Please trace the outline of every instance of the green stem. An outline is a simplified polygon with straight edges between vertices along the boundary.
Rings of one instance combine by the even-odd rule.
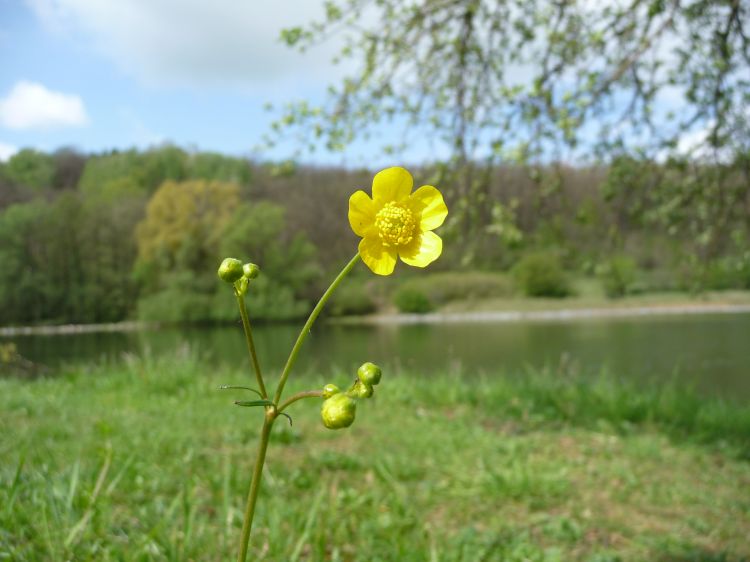
[[[281,398],[284,387],[303,343],[310,331],[315,321],[329,298],[345,277],[353,268],[361,257],[357,253],[342,270],[334,280],[322,296],[311,313],[300,333],[291,351],[282,373],[274,396],[273,403],[278,404]]]
[[[276,416],[267,411],[262,429],[249,493],[245,512],[239,550],[238,562],[245,562],[247,557],[250,534],[258,495],[259,491],[266,453],[268,447],[270,432]]]
[[[236,291],[234,292],[237,299],[246,339],[248,350],[252,361],[256,376],[257,381],[262,398],[266,399],[268,396],[264,383],[252,335],[251,327],[245,301],[243,295]]]
[[[323,392],[319,390],[312,390],[310,391],[304,391],[293,395],[279,406],[278,411],[279,413],[283,412],[286,408],[295,402],[302,399],[306,398],[321,397],[323,396]]]

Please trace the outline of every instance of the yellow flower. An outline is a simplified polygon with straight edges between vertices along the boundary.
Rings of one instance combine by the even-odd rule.
[[[442,239],[432,231],[440,226],[446,218],[448,211],[441,194],[435,187],[427,185],[421,187],[412,193],[413,179],[408,171],[400,167],[392,167],[375,174],[372,187],[372,200],[362,189],[350,196],[348,217],[352,230],[362,238],[359,245],[359,253],[362,259],[373,272],[380,275],[390,275],[393,271],[398,257],[410,266],[425,267],[439,257],[442,251]]]

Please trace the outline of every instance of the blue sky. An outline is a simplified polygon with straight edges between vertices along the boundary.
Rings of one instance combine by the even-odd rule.
[[[296,53],[277,41],[280,29],[306,22],[320,13],[319,2],[311,0],[281,0],[273,3],[254,0],[117,0],[0,0],[0,159],[25,146],[50,151],[62,146],[73,146],[86,152],[172,142],[185,147],[249,156],[274,116],[263,108],[267,102],[282,103],[303,98],[320,100],[327,86],[343,71],[329,63],[336,46],[331,43],[305,54]],[[321,154],[315,157],[319,163],[354,163],[367,158],[368,146],[354,147],[346,156]],[[291,156],[293,146],[283,146],[263,156],[280,159]]]

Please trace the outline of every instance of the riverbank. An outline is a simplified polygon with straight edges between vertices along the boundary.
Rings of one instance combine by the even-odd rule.
[[[276,423],[263,485],[251,555],[254,560],[622,560],[745,560],[750,556],[748,510],[750,475],[750,409],[699,396],[677,387],[627,384],[611,377],[588,381],[568,376],[485,377],[471,381],[434,372],[428,379],[385,374],[374,398],[360,404],[354,426],[336,433],[321,427],[318,401],[300,402],[291,409],[295,424]],[[232,560],[262,412],[231,405],[240,395],[215,391],[218,385],[246,381],[248,373],[179,356],[127,360],[114,365],[70,367],[64,377],[32,381],[0,380],[0,557],[21,561],[129,559]],[[291,378],[289,392],[347,380],[351,373],[335,373],[324,379],[311,374]]]
[[[568,320],[572,319],[667,315],[722,314],[750,313],[750,291],[707,292],[699,296],[694,296],[683,293],[664,293],[633,296],[614,300],[601,297],[571,297],[563,299],[526,298],[478,299],[453,301],[434,312],[423,314],[400,313],[391,308],[384,312],[369,315],[357,316],[327,317],[328,322],[365,325],[470,322],[509,322],[543,320]],[[155,329],[161,325],[151,322],[128,321],[105,324],[25,326],[21,327],[0,327],[0,337],[8,337],[34,335],[59,335],[104,332],[124,332]]]
[[[566,308],[542,310],[498,310],[466,312],[451,312],[416,314],[397,313],[356,317],[345,317],[334,320],[339,323],[364,325],[369,324],[399,324],[485,322],[503,322],[565,320],[592,318],[609,318],[643,316],[713,314],[739,314],[750,313],[750,305],[730,304],[714,304],[686,305],[636,306],[626,306],[603,308]]]

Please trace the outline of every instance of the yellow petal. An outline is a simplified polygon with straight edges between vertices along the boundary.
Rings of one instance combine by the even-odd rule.
[[[372,188],[374,201],[381,203],[391,201],[400,201],[408,197],[413,186],[413,179],[409,172],[403,168],[399,167],[391,167],[377,173],[374,178]]]
[[[391,248],[384,248],[377,238],[368,238],[361,239],[359,246],[359,253],[362,259],[369,268],[375,273],[379,275],[390,275],[394,270],[396,262],[396,251]]]
[[[374,202],[364,191],[360,190],[352,194],[349,200],[349,209],[348,216],[351,228],[359,236],[364,237],[367,231],[374,223],[376,211]]]
[[[410,205],[414,211],[421,214],[420,228],[423,232],[438,228],[444,221],[448,213],[447,207],[439,190],[432,186],[426,185],[417,189],[410,197]]]
[[[399,249],[399,255],[402,261],[412,266],[419,267],[425,267],[435,260],[441,255],[442,249],[442,239],[435,233],[429,231],[422,233],[410,244]]]

